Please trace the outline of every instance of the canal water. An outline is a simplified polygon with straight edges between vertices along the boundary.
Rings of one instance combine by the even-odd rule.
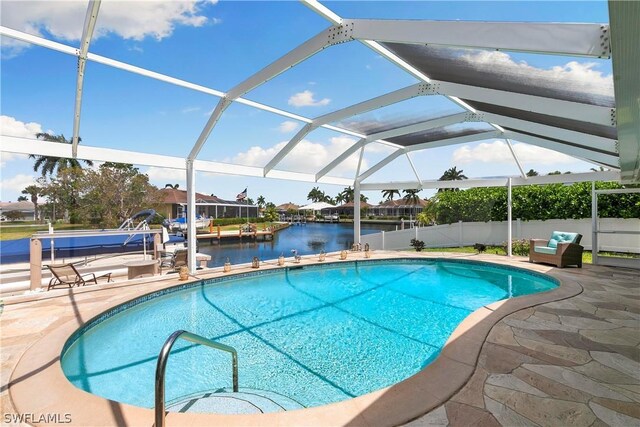
[[[248,263],[255,257],[264,260],[277,259],[281,254],[288,258],[292,256],[292,250],[297,250],[299,255],[319,254],[321,251],[332,252],[351,248],[353,241],[353,224],[329,223],[308,223],[304,225],[293,225],[275,233],[273,240],[269,241],[255,241],[248,237],[240,241],[209,244],[207,240],[200,240],[199,245],[199,252],[211,255],[212,259],[208,263],[209,267],[222,266],[227,258],[233,264]],[[361,224],[361,235],[384,231],[395,230],[396,225]]]

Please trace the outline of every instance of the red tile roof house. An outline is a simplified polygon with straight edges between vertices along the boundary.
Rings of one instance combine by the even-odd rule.
[[[213,195],[208,195],[196,192],[196,214],[207,217],[220,218],[249,217],[258,217],[258,206],[249,204],[243,201],[230,201],[221,199]],[[162,191],[164,198],[163,206],[157,212],[167,218],[179,218],[186,214],[187,198],[187,194],[185,190],[165,188],[160,190]]]

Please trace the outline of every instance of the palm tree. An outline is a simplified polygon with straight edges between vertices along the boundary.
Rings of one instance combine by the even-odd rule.
[[[36,159],[33,169],[36,173],[40,169],[42,176],[51,175],[55,172],[65,169],[72,168],[82,168],[80,161],[84,162],[88,166],[93,166],[93,162],[89,160],[80,160],[73,158],[63,158],[57,157],[36,155],[30,154],[29,158]],[[63,134],[57,135],[53,135],[46,133],[37,133],[36,138],[46,141],[70,144],[73,142],[66,139]],[[78,142],[80,142],[82,138],[78,138]]]
[[[325,193],[318,188],[319,187],[314,187],[308,194],[307,199],[313,202],[317,202],[322,201],[326,197]]]
[[[441,181],[452,181],[468,179],[468,177],[463,174],[463,170],[458,171],[456,166],[455,166],[443,172],[443,175],[438,179]],[[438,189],[438,192],[447,191],[458,191],[458,188],[450,188],[445,189]]]
[[[390,201],[393,200],[395,195],[400,196],[401,194],[399,190],[395,189],[392,189],[388,190],[383,190],[382,193],[383,197],[387,198],[386,199],[386,201]]]
[[[355,191],[351,186],[344,188],[342,192],[338,194],[341,195],[343,200],[347,203],[355,201],[354,200]]]
[[[166,183],[164,188],[178,189],[179,188],[179,184],[176,184],[178,183],[171,185],[173,184],[168,183],[167,185]]]
[[[38,196],[42,194],[40,194],[42,190],[41,188],[35,185],[30,185],[28,186],[22,190],[22,194],[29,195],[30,195],[31,202],[34,204],[34,217],[39,220],[38,209]]]
[[[437,217],[437,196],[435,196],[430,199],[425,200],[426,204],[420,213],[417,214],[416,218],[421,225],[426,225],[435,224]]]
[[[265,207],[266,203],[264,196],[260,195],[257,199],[257,203],[259,207],[260,208],[261,208]]]
[[[421,199],[419,195],[417,194],[422,190],[418,189],[407,189],[409,190],[404,190],[402,191],[406,194],[403,198],[407,203],[408,204],[415,205],[419,203]]]
[[[412,210],[414,211],[414,216],[415,214],[416,208],[419,204],[421,200],[420,196],[417,194],[422,190],[418,189],[407,189],[402,191],[406,194],[403,198],[408,205],[412,205],[413,206]]]
[[[453,167],[445,171],[439,180],[442,181],[448,181],[461,180],[468,179],[468,177],[463,174],[463,170],[458,171],[456,166]]]

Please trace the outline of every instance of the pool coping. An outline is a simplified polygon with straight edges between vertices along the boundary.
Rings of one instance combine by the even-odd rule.
[[[240,415],[169,413],[166,418],[169,425],[202,425],[219,424],[231,426],[264,425],[399,425],[417,418],[443,403],[465,385],[474,372],[480,351],[492,327],[504,317],[522,309],[575,296],[582,292],[582,286],[550,268],[543,273],[559,281],[559,287],[550,291],[494,302],[471,313],[453,332],[437,358],[423,370],[396,384],[352,399],[316,407],[292,411],[254,415]],[[174,287],[181,283],[171,282],[159,285],[157,289],[94,309],[86,322],[79,326],[76,319],[55,327],[25,351],[12,372],[9,391],[14,407],[21,413],[41,414],[50,413],[58,414],[73,413],[72,425],[153,425],[154,410],[108,400],[77,388],[68,381],[61,368],[60,355],[68,339],[79,329],[103,313],[144,295]],[[410,259],[453,260],[447,257],[396,253],[381,257],[375,260],[405,258]],[[502,262],[481,260],[480,263],[493,264],[499,267],[513,267],[513,261],[506,259]],[[523,263],[516,268],[540,274],[539,265]],[[216,273],[207,277],[200,277],[197,281],[222,277]],[[230,277],[247,273],[250,269],[222,276]],[[305,262],[304,266],[314,265]],[[44,391],[37,394],[34,390]]]

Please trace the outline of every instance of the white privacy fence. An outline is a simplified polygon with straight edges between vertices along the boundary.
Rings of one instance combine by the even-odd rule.
[[[423,227],[365,235],[361,239],[362,244],[368,243],[372,249],[385,249],[389,250],[410,248],[410,239],[416,238],[425,242],[425,247],[452,247],[472,245],[476,243],[492,245],[500,245],[507,240],[507,221],[491,222],[461,222],[450,224]],[[592,228],[591,219],[559,219],[543,221],[525,221],[517,220],[513,221],[513,239],[549,238],[553,231],[577,232],[583,235],[581,245],[590,251],[592,240]],[[599,250],[608,251],[640,253],[640,235],[608,234],[601,234],[599,238]],[[601,218],[599,222],[599,229],[604,230],[633,231],[640,231],[640,219],[629,219]]]

